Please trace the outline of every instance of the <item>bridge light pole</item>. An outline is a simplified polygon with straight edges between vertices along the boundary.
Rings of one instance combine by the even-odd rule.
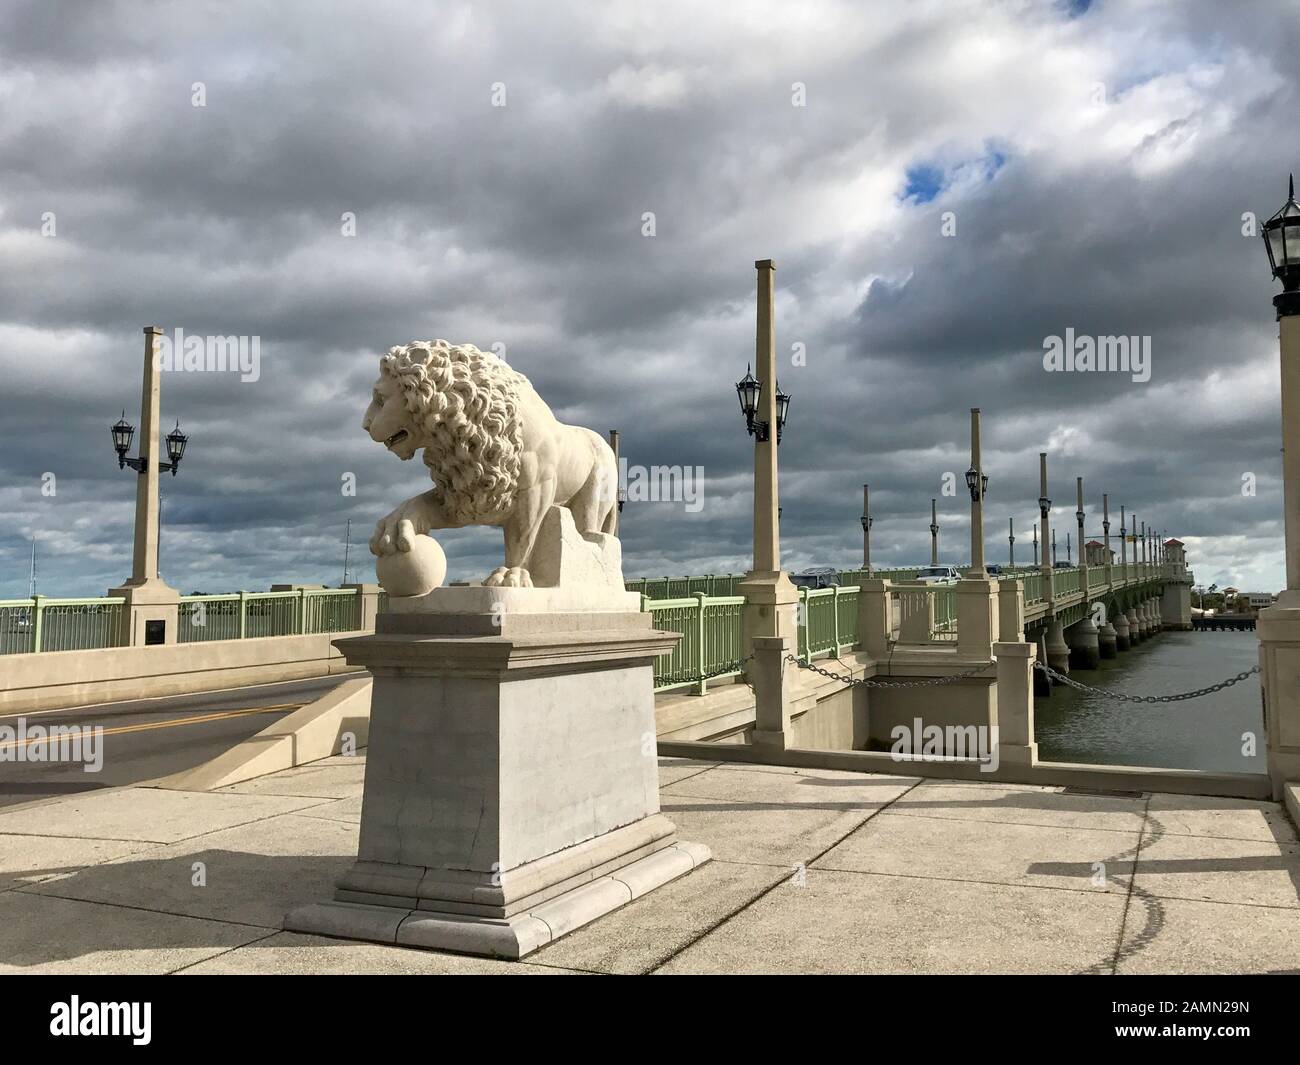
[[[1032,541],[1033,545],[1033,564],[1035,568],[1039,568],[1038,541],[1038,525],[1032,525],[1033,537]]]
[[[799,595],[781,566],[778,449],[791,400],[777,385],[774,301],[775,264],[771,259],[756,261],[756,342],[754,367],[759,373],[757,380],[749,369],[736,388],[747,431],[754,438],[753,567],[737,587],[746,601],[743,611],[744,653],[746,658],[755,652],[756,640],[767,638],[785,639],[792,648],[796,633],[795,605]],[[771,721],[764,721],[755,734],[755,740],[765,742],[783,735],[779,728],[774,733]]]
[[[1054,569],[1057,561],[1056,531],[1054,527],[1051,532],[1052,541],[1051,544],[1052,566]]]
[[[1048,573],[1048,583],[1045,591],[1045,595],[1051,596],[1052,588],[1050,581],[1051,566],[1047,556],[1047,549],[1049,538],[1049,519],[1052,503],[1048,496],[1047,453],[1040,453],[1040,496],[1038,500],[1040,515],[1040,520],[1042,551],[1042,569]]]
[[[1083,477],[1076,477],[1076,484],[1077,501],[1076,508],[1076,518],[1080,550],[1081,588],[1087,600],[1087,560],[1084,529],[1085,515],[1083,499]]]
[[[1121,544],[1121,565],[1124,578],[1127,579],[1127,533],[1126,524],[1125,507],[1121,506],[1121,523],[1119,532]]]
[[[145,341],[141,399],[141,428],[137,458],[127,456],[135,429],[123,416],[110,430],[120,469],[129,468],[138,473],[132,575],[121,587],[108,590],[110,596],[124,598],[122,640],[126,644],[175,643],[178,593],[162,580],[158,568],[160,513],[159,493],[161,472],[170,472],[175,476],[189,439],[177,426],[164,440],[170,462],[161,462],[159,444],[161,369],[156,347],[163,331],[157,325],[143,328]]]
[[[932,497],[932,519],[929,527],[932,539],[931,562],[932,567],[938,567],[938,540],[939,526],[937,522],[937,517],[936,500]]]
[[[873,522],[869,507],[869,485],[863,484],[863,510],[860,520],[863,536],[863,567],[868,577],[871,575],[870,546],[870,532]]]
[[[1008,568],[1014,570],[1015,563],[1014,558],[1014,545],[1015,541],[1014,530],[1014,518],[1009,518],[1009,534],[1008,538],[1009,544],[1009,564]]]
[[[1103,494],[1103,531],[1104,537],[1103,541],[1104,547],[1103,561],[1106,568],[1106,583],[1110,583],[1111,577],[1110,525],[1108,503],[1108,494]]]
[[[979,579],[987,577],[984,552],[983,517],[982,510],[984,497],[987,491],[988,476],[982,473],[980,430],[980,408],[971,408],[971,465],[966,472],[966,482],[971,498],[971,566],[967,576]]]

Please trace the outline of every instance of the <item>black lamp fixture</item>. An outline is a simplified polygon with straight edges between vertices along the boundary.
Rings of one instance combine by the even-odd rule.
[[[134,458],[127,456],[136,429],[125,419],[124,410],[122,416],[110,429],[114,448],[117,454],[120,469],[130,467],[138,473],[144,473],[148,467],[149,456]],[[158,471],[163,472],[170,472],[175,475],[182,459],[188,442],[188,436],[180,430],[178,421],[176,427],[164,438],[170,462],[158,463]]]
[[[627,498],[627,493],[625,489],[619,489],[617,495],[617,508],[619,513],[622,514]]]
[[[1051,509],[1052,502],[1047,496],[1040,496],[1038,500],[1038,504],[1041,518],[1046,519]]]
[[[742,412],[745,416],[747,432],[761,442],[769,440],[769,427],[767,422],[757,417],[759,400],[763,383],[752,376],[752,366],[748,366],[746,374],[736,385],[737,392]],[[778,382],[776,391],[777,443],[780,443],[789,408],[791,397],[781,391]]]
[[[874,521],[873,517],[867,514],[863,514],[860,518],[860,523],[863,530],[865,532],[870,530]]]
[[[977,502],[987,496],[988,478],[987,474],[980,475],[972,465],[966,472],[965,477],[967,486],[970,493],[972,502]],[[977,477],[979,481],[979,488],[977,492]]]
[[[1295,197],[1293,174],[1289,184],[1288,200],[1281,209],[1265,222],[1262,230],[1273,276],[1283,285],[1284,291],[1273,299],[1279,317],[1300,314],[1300,206]]]

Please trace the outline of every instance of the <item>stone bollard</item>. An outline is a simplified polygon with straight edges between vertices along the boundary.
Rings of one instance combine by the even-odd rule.
[[[1070,646],[1065,642],[1063,626],[1060,621],[1053,619],[1048,625],[1046,637],[1046,646],[1047,664],[1054,670],[1063,674],[1068,674],[1070,667]]]
[[[1130,644],[1135,645],[1141,643],[1145,637],[1144,629],[1136,608],[1130,607],[1126,615],[1128,620],[1130,633]]]
[[[1042,675],[1033,668],[1035,649],[1032,644],[1021,642],[996,642],[993,647],[997,666],[997,737],[1000,760],[1017,765],[1033,765],[1037,760],[1037,746],[1034,738],[1033,675]]]
[[[1070,664],[1073,669],[1096,669],[1100,661],[1100,654],[1098,630],[1090,616],[1086,616],[1068,630],[1068,639],[1070,650]]]
[[[859,633],[862,650],[876,660],[887,659],[890,650],[892,627],[891,587],[889,580],[867,579],[859,583],[858,607],[859,613]]]
[[[1113,624],[1117,651],[1128,651],[1131,647],[1129,622],[1127,618],[1123,612],[1117,612]]]
[[[1098,636],[1100,657],[1104,659],[1113,659],[1117,657],[1118,635],[1116,629],[1107,614],[1104,622],[1098,629]]]

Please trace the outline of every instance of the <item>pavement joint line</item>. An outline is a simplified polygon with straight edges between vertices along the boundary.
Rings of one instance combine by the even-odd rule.
[[[673,781],[669,784],[660,786],[661,792],[679,784],[709,772],[714,769],[719,767],[715,765],[701,769]]]
[[[1115,828],[1074,825],[1048,825],[1029,822],[994,820],[982,818],[945,817],[930,813],[915,813],[900,811],[890,811],[893,816],[942,821],[948,823],[963,823],[983,825],[993,824],[1024,828],[1040,828],[1075,832],[1079,831],[1106,832],[1125,834],[1133,832],[1134,828]],[[1204,838],[1221,838],[1219,837],[1200,837]]]
[[[921,874],[898,873],[875,870],[848,869],[828,866],[810,867],[805,871],[810,874],[823,872],[898,879],[991,887],[1073,892],[1119,899],[1122,892],[1084,887],[1072,887],[1063,885],[1026,883],[943,876],[929,876]],[[1116,874],[1115,879],[1121,879],[1121,874]]]
[[[268,934],[249,941],[245,943],[236,945],[220,950],[216,953],[195,961],[186,964],[162,974],[168,976],[177,975],[193,967],[210,962],[247,947],[255,946],[271,938],[283,931],[281,930],[268,932]]]
[[[1133,852],[1117,937],[1110,961],[1110,975],[1117,975],[1119,963],[1125,940],[1128,916],[1131,909],[1138,862],[1141,856],[1142,848],[1150,815],[1151,796],[1147,795],[1143,803],[1142,818],[1137,830],[1137,840]]]
[[[665,958],[645,971],[645,975],[651,975],[720,928],[770,894],[790,878],[787,872],[759,891],[754,896],[711,924],[684,944],[671,952]],[[892,804],[922,785],[924,778],[917,778],[910,786],[876,810],[871,812],[848,831],[825,848],[805,861],[797,863],[806,870],[812,865],[846,840],[870,820]]]
[[[119,902],[114,902],[63,895],[46,891],[26,890],[17,887],[13,893],[40,898],[57,900],[116,909],[175,917],[198,921],[229,925],[234,927],[263,929],[275,932],[284,929],[243,921],[237,921],[219,917],[210,917],[164,909],[158,909]],[[41,886],[32,884],[33,888]]]

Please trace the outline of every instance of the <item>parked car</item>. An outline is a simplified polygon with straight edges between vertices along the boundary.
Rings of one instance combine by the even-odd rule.
[[[989,575],[998,576],[1002,574],[1002,568],[1000,564],[991,564],[986,566],[986,571]]]
[[[840,586],[839,572],[832,567],[814,567],[797,574],[793,574],[791,578],[796,587],[813,590]]]
[[[922,583],[931,585],[956,583],[959,579],[958,569],[952,566],[940,566],[938,567],[928,567],[920,570],[917,574],[915,579]]]
[[[1058,561],[1054,563],[1052,568],[1057,569],[1072,569],[1076,567],[1072,562],[1062,561]]]

